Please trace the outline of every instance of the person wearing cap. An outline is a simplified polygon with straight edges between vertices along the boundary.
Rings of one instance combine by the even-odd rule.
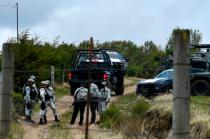
[[[23,96],[25,103],[25,118],[26,122],[31,122],[31,123],[35,122],[31,119],[33,109],[35,104],[35,100],[37,95],[37,93],[34,87],[33,88],[33,83],[36,82],[32,79],[30,78],[29,77],[28,82],[24,88],[24,98]]]
[[[81,83],[79,88],[76,89],[74,93],[74,104],[73,102],[74,107],[72,117],[70,123],[72,125],[73,125],[75,121],[79,111],[80,111],[80,120],[79,125],[82,125],[83,124],[84,114],[85,108],[87,101],[87,96],[88,90],[89,89],[85,88],[85,84],[83,83]]]
[[[50,81],[48,80],[46,80],[47,84],[47,91],[48,95],[50,98],[50,99],[46,101],[46,105],[48,108],[49,106],[52,111],[55,118],[55,121],[58,122],[60,121],[58,118],[56,110],[55,101],[55,99],[54,90],[50,84]]]
[[[35,88],[37,95],[38,95],[38,90],[36,84],[36,78],[33,74],[32,76],[31,74],[30,79],[33,79],[34,81],[35,82],[31,85]],[[36,98],[36,100],[38,100],[38,96]]]
[[[92,82],[90,85],[90,96],[91,96],[90,100],[90,104],[91,116],[91,120],[90,124],[91,124],[95,123],[96,117],[96,112],[98,107],[98,103],[99,91],[98,86]]]
[[[46,124],[47,122],[46,114],[47,110],[46,107],[47,109],[46,105],[46,101],[50,100],[50,97],[47,92],[48,84],[48,82],[44,81],[41,82],[41,87],[39,91],[40,95],[40,102],[41,100],[40,107],[40,119],[39,124]]]
[[[109,102],[111,97],[111,93],[109,87],[108,89],[107,84],[104,80],[104,82],[102,82],[102,87],[99,92],[99,96],[98,109],[99,114],[101,117],[101,115],[106,109],[106,107]],[[99,121],[98,122],[99,124]]]

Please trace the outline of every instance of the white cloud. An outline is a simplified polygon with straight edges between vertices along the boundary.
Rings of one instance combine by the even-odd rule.
[[[1,52],[3,43],[7,42],[10,38],[11,40],[11,36],[15,36],[15,30],[8,28],[4,28],[0,27],[0,50]]]
[[[186,1],[178,0],[104,0],[79,0],[75,1],[63,0],[58,1],[56,0],[47,0],[43,1],[39,0],[34,1],[32,0],[19,0],[20,8],[20,29],[30,29],[32,34],[40,36],[43,41],[52,41],[57,36],[61,36],[60,40],[67,42],[80,42],[93,36],[95,40],[103,41],[120,40],[130,40],[140,44],[147,40],[153,40],[155,43],[160,44],[164,47],[169,36],[173,28],[177,27],[199,29],[203,34],[203,42],[208,43],[208,39],[210,36],[209,28],[210,22],[207,10],[210,4],[210,2],[206,0],[199,1],[195,0],[184,0]],[[8,20],[10,24],[7,24],[5,19],[4,23],[1,22],[2,29],[12,31],[15,37],[15,30],[11,29],[16,27],[12,20]],[[7,20],[5,14],[1,13],[2,9],[0,9],[0,17],[4,15]],[[5,36],[11,35],[11,32],[7,32]],[[11,11],[11,15],[15,11]]]

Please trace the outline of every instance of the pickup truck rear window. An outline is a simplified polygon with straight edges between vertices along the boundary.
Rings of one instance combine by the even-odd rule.
[[[107,54],[101,52],[95,51],[97,52],[93,52],[92,57],[91,64],[91,68],[107,68],[108,64],[109,65],[108,63],[110,62]],[[76,63],[75,67],[79,69],[84,69],[88,68],[89,64],[89,62],[90,54],[86,51],[84,52],[82,52],[78,53],[77,57],[76,58]]]

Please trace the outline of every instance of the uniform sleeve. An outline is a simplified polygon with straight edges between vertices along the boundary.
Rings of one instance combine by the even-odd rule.
[[[33,86],[35,90],[38,95],[38,90],[36,85],[37,84],[33,83],[32,88]]]
[[[74,93],[74,97],[76,97],[77,93],[78,92],[80,88],[77,88]]]
[[[24,99],[26,102],[26,103],[30,101],[30,87],[28,86],[26,87],[25,88],[25,93],[26,93],[24,97]]]
[[[45,89],[41,88],[40,91],[40,95],[41,101],[45,101]]]
[[[111,97],[111,93],[110,89],[106,87],[106,89],[107,97],[106,102],[109,102]]]

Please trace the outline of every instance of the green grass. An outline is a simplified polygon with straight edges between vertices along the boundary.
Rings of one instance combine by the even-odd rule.
[[[206,96],[192,96],[191,99],[191,105],[192,105],[197,109],[207,112],[209,112],[210,102],[210,97]]]
[[[68,126],[72,115],[72,109],[70,109],[70,110],[64,113],[60,116],[61,122],[54,123],[50,126],[51,136],[52,139],[64,139],[73,138],[73,136],[71,134],[70,129],[67,128],[67,124]]]
[[[101,115],[101,120],[100,127],[103,128],[109,128],[118,131],[122,133],[127,137],[129,136],[138,137],[138,135],[141,131],[142,124],[144,119],[145,115],[150,108],[150,104],[142,98],[137,97],[135,94],[129,94],[131,95],[120,96],[116,102],[112,103],[110,107]]]
[[[11,125],[10,131],[9,134],[6,139],[22,139],[24,135],[25,132],[23,128],[21,127],[20,126],[20,125],[13,121]]]
[[[56,122],[52,125],[50,127],[51,129],[58,130],[64,129],[65,130],[67,125],[69,124],[72,114],[72,111],[74,110],[71,109],[66,112],[60,115],[62,116],[60,116],[61,122],[57,122],[56,124]]]
[[[64,86],[57,86],[55,89],[55,95],[57,99],[63,96],[71,94],[70,93],[70,89],[68,87]]]

